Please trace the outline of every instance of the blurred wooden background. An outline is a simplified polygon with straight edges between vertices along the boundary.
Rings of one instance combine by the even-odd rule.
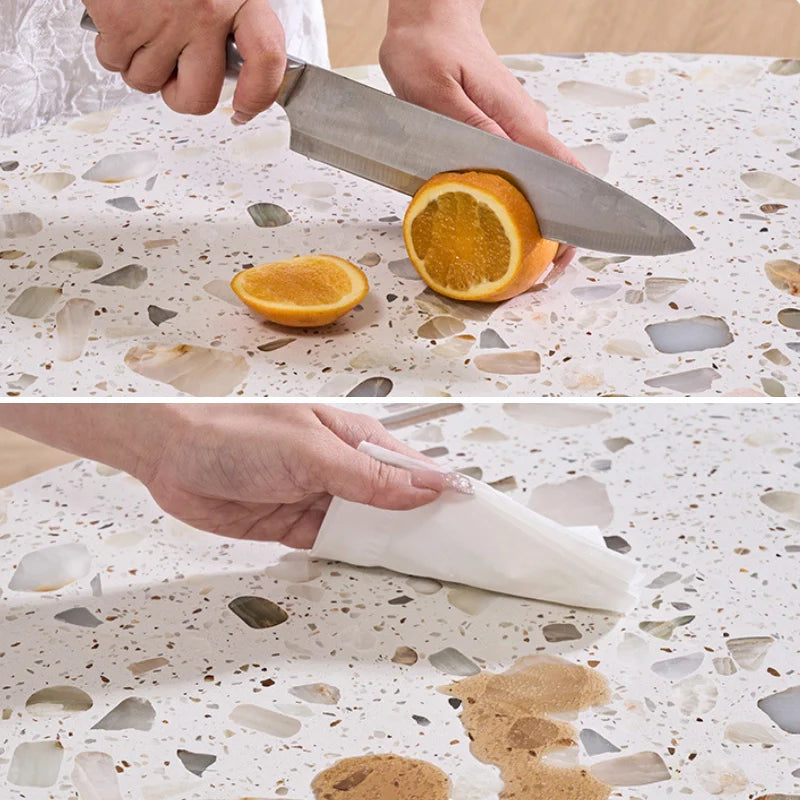
[[[796,0],[557,0],[486,0],[483,13],[484,28],[495,49],[501,54],[522,53],[557,53],[595,51],[637,52],[642,51],[680,52],[706,52],[800,57],[800,3]],[[323,0],[327,15],[332,65],[345,66],[377,62],[377,52],[384,28],[388,0]]]
[[[484,28],[495,49],[501,53],[616,51],[710,52],[800,57],[800,3],[796,0],[558,0],[486,0],[483,15]],[[377,62],[378,49],[385,26],[387,0],[324,0],[328,23],[331,57],[334,67]],[[7,432],[0,430],[0,487],[69,460],[68,455]]]

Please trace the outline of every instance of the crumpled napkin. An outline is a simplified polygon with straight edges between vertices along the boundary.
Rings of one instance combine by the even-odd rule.
[[[568,528],[537,513],[482,482],[473,479],[473,496],[447,492],[431,504],[409,511],[385,510],[336,498],[332,500],[311,553],[314,557],[335,560],[362,566],[380,566],[402,573],[460,583],[497,592],[567,605],[625,613],[636,604],[637,565],[632,559],[607,548],[598,528]],[[432,469],[430,465],[365,442],[358,449],[388,464],[409,469]]]

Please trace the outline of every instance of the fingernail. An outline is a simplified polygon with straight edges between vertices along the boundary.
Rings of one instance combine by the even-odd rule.
[[[474,487],[470,479],[465,475],[454,471],[445,474],[444,478],[446,486],[450,489],[465,495],[474,495]]]
[[[253,116],[240,111],[235,111],[231,118],[231,122],[235,125],[243,125],[253,119]]]

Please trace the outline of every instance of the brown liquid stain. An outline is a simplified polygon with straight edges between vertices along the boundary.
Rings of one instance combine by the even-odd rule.
[[[479,761],[499,767],[504,784],[499,800],[608,800],[612,787],[594,778],[583,766],[563,766],[542,762],[543,756],[554,751],[577,747],[575,727],[548,714],[580,711],[608,701],[610,694],[605,678],[594,670],[553,656],[538,655],[520,659],[504,673],[482,672],[444,687],[443,692],[462,701],[461,719],[471,741],[470,750]],[[432,764],[391,754],[382,754],[343,759],[318,775],[312,783],[315,800],[448,800],[451,786],[447,775]]]
[[[448,800],[450,793],[450,781],[446,774],[432,764],[391,754],[380,754],[343,759],[318,775],[311,784],[316,800],[335,800],[340,797],[349,800]]]
[[[584,766],[565,767],[542,763],[542,756],[552,751],[576,746],[576,730],[569,723],[550,718],[548,714],[582,710],[609,700],[609,690],[603,677],[591,669],[551,656],[534,656],[518,660],[508,671],[498,674],[486,672],[455,682],[442,691],[462,701],[461,721],[470,737],[472,754],[481,761],[499,767],[505,785],[500,795],[501,800],[607,800],[612,788],[593,777]]]

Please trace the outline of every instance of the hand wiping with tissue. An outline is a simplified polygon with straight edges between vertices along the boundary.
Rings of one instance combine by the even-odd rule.
[[[380,509],[334,497],[329,507],[312,550],[312,556],[364,566],[379,566],[412,575],[461,583],[493,591],[574,606],[625,613],[635,605],[637,565],[633,560],[607,548],[598,528],[568,528],[537,513],[482,482],[465,478],[461,492],[446,492],[433,502],[413,510],[395,511]],[[360,443],[358,450],[384,463],[411,470],[431,470],[431,465],[367,442]]]

